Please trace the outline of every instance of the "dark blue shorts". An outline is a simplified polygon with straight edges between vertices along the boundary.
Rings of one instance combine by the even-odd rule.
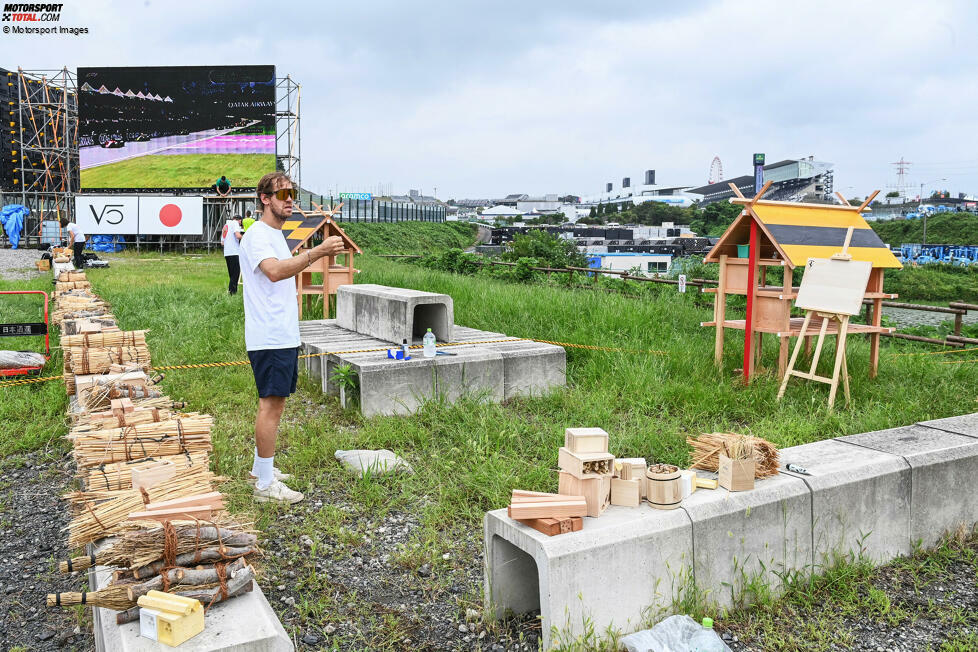
[[[292,348],[256,350],[248,352],[258,392],[260,398],[273,396],[278,397],[287,397],[296,391],[298,376],[298,347]]]

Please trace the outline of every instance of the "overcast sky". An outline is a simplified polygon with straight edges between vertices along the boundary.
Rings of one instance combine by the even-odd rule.
[[[312,191],[376,191],[377,183],[391,184],[396,194],[415,187],[443,198],[496,197],[515,192],[593,194],[629,175],[636,184],[645,169],[655,168],[659,184],[705,184],[714,154],[721,158],[726,178],[750,172],[752,152],[766,152],[769,161],[809,156],[835,164],[835,188],[852,197],[896,183],[894,160],[910,160],[908,183],[978,194],[978,4],[969,0],[920,0],[785,2],[781,0],[706,1],[416,2],[220,2],[86,0],[65,3],[60,25],[89,27],[88,36],[0,35],[0,67],[29,69],[67,66],[275,64],[279,77],[289,73],[302,84],[302,183]]]

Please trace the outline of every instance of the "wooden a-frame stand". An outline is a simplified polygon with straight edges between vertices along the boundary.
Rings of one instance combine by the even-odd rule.
[[[847,407],[851,401],[846,356],[846,342],[850,318],[850,314],[807,309],[803,323],[777,396],[778,401],[782,398],[786,390],[789,379],[793,376],[812,381],[828,384],[830,388],[828,403],[829,410],[833,408],[841,373],[846,403]],[[819,376],[816,372],[829,324],[834,321],[838,323],[835,357],[832,377]],[[805,339],[809,334],[808,328],[815,316],[821,319],[816,345],[808,372],[797,371],[794,367]],[[847,253],[853,234],[853,228],[849,226],[842,251],[832,256],[832,260],[849,261],[852,257]]]

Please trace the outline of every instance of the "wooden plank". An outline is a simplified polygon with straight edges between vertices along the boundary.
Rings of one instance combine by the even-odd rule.
[[[153,510],[129,513],[128,520],[132,521],[139,520],[154,520],[162,522],[170,520],[210,520],[213,512],[209,506],[196,506],[179,509]]]
[[[580,531],[583,527],[583,521],[582,517],[565,517],[559,518],[521,519],[516,519],[521,523],[549,536],[554,536],[576,531]]]
[[[555,518],[581,516],[586,516],[588,509],[586,501],[582,498],[577,500],[568,500],[560,502],[526,503],[513,504],[508,507],[508,515],[516,520],[539,518]]]
[[[555,494],[551,493],[530,491],[528,490],[512,489],[512,496],[537,496],[541,497],[552,496],[557,496],[560,494]]]
[[[757,268],[757,261],[759,257],[758,220],[755,216],[750,222],[749,257],[747,287],[747,296],[744,350],[742,370],[743,381],[745,385],[749,384],[754,365],[753,348],[753,337],[754,329],[753,324],[754,316],[753,312],[757,280],[756,272]]]
[[[214,508],[223,507],[223,495],[219,492],[209,492],[207,493],[183,497],[161,502],[151,503],[145,505],[145,509],[154,511],[159,510],[164,510],[197,506],[208,506]]]
[[[559,474],[559,491],[566,496],[583,496],[587,506],[587,511],[585,515],[592,517],[599,517],[610,503],[611,476],[595,477],[582,479],[562,470]]]

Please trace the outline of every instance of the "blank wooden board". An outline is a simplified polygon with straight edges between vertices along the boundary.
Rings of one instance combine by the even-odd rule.
[[[848,261],[816,258],[810,258],[806,266],[795,304],[796,308],[856,316],[860,311],[872,268],[872,262],[852,260]]]

